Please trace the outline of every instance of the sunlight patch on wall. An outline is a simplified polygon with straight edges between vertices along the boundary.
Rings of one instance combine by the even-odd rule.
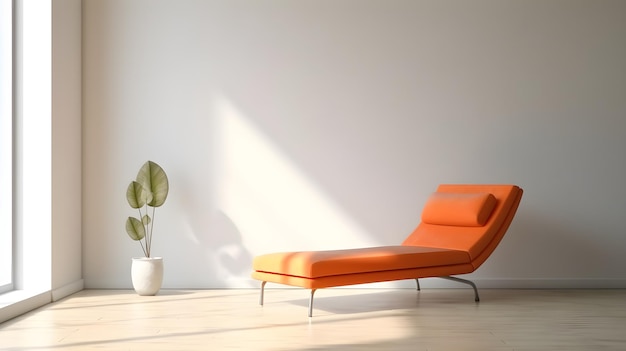
[[[218,207],[230,218],[240,231],[245,246],[255,254],[279,250],[305,250],[347,248],[373,245],[371,236],[357,223],[327,194],[311,179],[289,159],[284,155],[276,144],[254,126],[246,116],[228,99],[223,97],[215,100],[214,106],[217,123],[217,155],[218,175],[217,179]]]

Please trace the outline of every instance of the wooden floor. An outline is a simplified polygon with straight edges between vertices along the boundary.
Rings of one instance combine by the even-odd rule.
[[[162,290],[156,297],[139,297],[131,291],[86,290],[0,325],[0,349],[5,351],[30,350],[626,350],[626,290],[481,290],[481,303],[474,303],[472,291],[467,289],[424,289],[420,292],[408,289],[323,289],[316,293],[312,319],[307,317],[308,291],[299,289],[270,289],[265,292],[265,307],[258,306],[258,290]]]

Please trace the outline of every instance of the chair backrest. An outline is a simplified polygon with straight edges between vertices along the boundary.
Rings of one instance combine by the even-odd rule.
[[[428,201],[422,213],[422,221],[412,233],[404,240],[403,245],[443,248],[466,251],[470,256],[474,269],[478,268],[491,254],[495,249],[508,229],[519,205],[523,192],[521,188],[515,185],[485,185],[441,184]]]

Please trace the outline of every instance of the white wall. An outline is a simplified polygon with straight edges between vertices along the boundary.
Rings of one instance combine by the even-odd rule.
[[[52,5],[52,123],[51,129],[52,159],[51,179],[52,193],[52,229],[51,258],[52,262],[51,283],[53,294],[53,301],[83,288],[82,272],[82,171],[81,167],[82,145],[81,101],[82,97],[81,11],[81,0],[53,0]]]
[[[88,288],[129,288],[130,258],[142,252],[125,234],[124,219],[133,213],[125,202],[125,188],[147,158],[160,163],[169,174],[171,190],[167,204],[158,210],[154,251],[166,259],[165,287],[257,287],[249,278],[252,256],[270,251],[344,248],[399,243],[417,225],[423,202],[439,183],[515,183],[526,189],[521,207],[505,239],[488,262],[471,276],[481,287],[626,287],[626,245],[623,220],[626,208],[626,156],[626,1],[499,1],[495,0],[453,1],[346,0],[330,1],[241,1],[87,0],[83,1],[83,274]]]

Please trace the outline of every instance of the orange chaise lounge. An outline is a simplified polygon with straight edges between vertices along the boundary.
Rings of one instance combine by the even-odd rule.
[[[517,210],[523,191],[516,185],[463,185],[445,184],[438,187],[436,192],[429,197],[422,211],[420,225],[399,245],[337,250],[270,253],[254,257],[252,277],[261,281],[260,304],[263,305],[264,287],[269,282],[311,289],[308,314],[312,316],[313,296],[316,289],[396,280],[415,279],[419,290],[419,278],[438,277],[471,285],[475,294],[475,301],[479,301],[478,290],[473,282],[452,276],[474,272],[490,256],[506,232]]]

